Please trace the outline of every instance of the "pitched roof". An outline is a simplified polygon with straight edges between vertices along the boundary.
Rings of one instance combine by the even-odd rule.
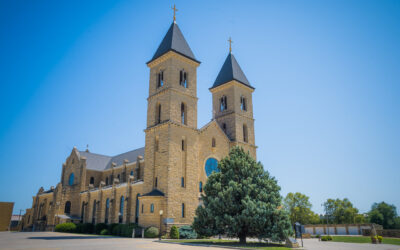
[[[175,22],[173,22],[158,48],[151,60],[147,63],[149,63],[154,60],[166,53],[170,51],[173,51],[197,62],[198,62],[195,57],[193,53],[185,39],[181,31],[178,26]]]
[[[146,194],[142,195],[143,196],[165,196],[163,192],[157,189],[153,189],[152,191]]]
[[[217,77],[213,85],[210,89],[217,87],[226,83],[230,81],[235,80],[249,87],[254,89],[250,84],[248,80],[243,72],[236,59],[232,53],[229,53]]]
[[[116,166],[119,166],[123,164],[125,159],[129,161],[130,162],[136,162],[137,158],[139,155],[144,156],[144,147],[127,152],[112,157],[93,153],[84,151],[79,151],[80,156],[82,156],[86,157],[86,168],[89,169],[100,171],[105,170],[111,168],[112,162],[116,163]]]

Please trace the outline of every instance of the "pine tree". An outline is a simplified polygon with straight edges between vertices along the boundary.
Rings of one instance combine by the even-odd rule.
[[[281,204],[282,198],[279,193],[280,189],[275,178],[270,176],[268,172],[264,170],[262,164],[256,161],[240,147],[233,147],[226,158],[222,159],[218,164],[219,172],[215,172],[210,175],[204,188],[205,195],[202,195],[203,205],[198,207],[196,211],[196,216],[193,223],[193,227],[199,235],[210,236],[221,234],[226,234],[230,237],[238,237],[241,243],[246,243],[246,237],[255,237],[274,240],[283,240],[292,233],[290,221],[287,213],[282,208]]]

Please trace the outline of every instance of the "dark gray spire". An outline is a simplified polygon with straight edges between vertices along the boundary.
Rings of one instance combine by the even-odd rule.
[[[181,31],[178,26],[175,22],[173,22],[169,29],[158,48],[151,60],[147,63],[149,63],[154,60],[166,53],[170,51],[173,51],[197,62],[198,62],[195,57],[193,53],[185,39]]]
[[[217,87],[226,83],[230,81],[235,80],[249,87],[254,89],[250,84],[242,70],[239,65],[237,61],[232,53],[229,53],[228,56],[225,61],[211,89]]]

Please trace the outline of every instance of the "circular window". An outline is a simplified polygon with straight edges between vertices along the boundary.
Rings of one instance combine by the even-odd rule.
[[[211,172],[219,172],[218,165],[218,161],[214,158],[211,158],[207,159],[207,160],[205,164],[205,169],[207,177],[213,173]]]

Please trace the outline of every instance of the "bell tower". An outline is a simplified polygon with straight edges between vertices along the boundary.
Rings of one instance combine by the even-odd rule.
[[[232,40],[228,39],[230,46],[228,55],[213,85],[210,89],[213,101],[213,120],[214,118],[231,141],[231,147],[238,145],[249,151],[252,156],[256,158],[256,152],[254,126],[252,98],[252,94],[255,88],[251,86],[232,52],[231,46]]]

